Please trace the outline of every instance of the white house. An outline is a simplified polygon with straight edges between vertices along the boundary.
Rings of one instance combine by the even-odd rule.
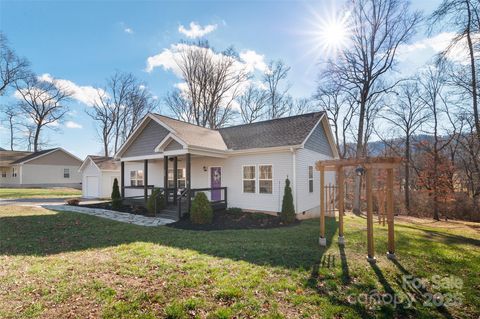
[[[315,169],[315,161],[338,158],[338,155],[327,117],[323,111],[296,116],[223,128],[216,130],[201,127],[157,114],[148,114],[118,151],[115,158],[121,161],[121,192],[123,197],[130,198],[136,196],[147,197],[153,187],[160,187],[169,194],[168,199],[172,205],[181,204],[182,195],[188,199],[199,191],[204,191],[213,203],[221,203],[229,207],[238,207],[246,210],[278,213],[281,209],[286,177],[291,181],[295,208],[298,218],[305,218],[319,215],[320,192],[319,187],[319,174]],[[334,173],[326,173],[326,184],[334,182]]]
[[[86,198],[107,198],[111,197],[113,182],[116,177],[120,184],[120,162],[116,161],[110,157],[88,155],[82,164],[79,170],[82,175],[82,196]]]
[[[53,149],[48,149],[35,152],[15,151],[0,150],[0,187],[66,187],[81,188],[81,176],[78,170],[82,162],[79,158],[61,148],[55,148]]]

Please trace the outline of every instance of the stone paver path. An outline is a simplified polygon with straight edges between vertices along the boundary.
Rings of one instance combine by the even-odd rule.
[[[149,217],[120,212],[113,211],[104,209],[65,205],[42,205],[42,207],[47,209],[59,211],[72,212],[82,213],[90,215],[109,219],[121,222],[143,226],[153,227],[154,226],[159,226],[169,224],[175,222],[175,220],[165,218],[157,217]]]

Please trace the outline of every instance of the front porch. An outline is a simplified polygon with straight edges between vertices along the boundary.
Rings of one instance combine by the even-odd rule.
[[[157,217],[161,217],[178,220],[190,212],[191,203],[197,192],[204,192],[209,199],[214,210],[221,210],[227,208],[227,187],[222,185],[222,158],[208,156],[197,154],[176,152],[180,154],[172,154],[161,156],[150,156],[150,158],[127,160],[121,160],[121,176],[120,187],[123,203],[128,205],[145,206],[154,189],[159,189],[164,198],[165,207],[161,209],[155,209]]]

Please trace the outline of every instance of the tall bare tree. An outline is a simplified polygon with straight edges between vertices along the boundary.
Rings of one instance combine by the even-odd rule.
[[[396,97],[387,106],[382,114],[382,118],[389,123],[392,127],[400,130],[405,144],[404,149],[404,173],[405,181],[404,185],[405,197],[405,202],[407,213],[410,214],[410,179],[411,165],[412,157],[411,159],[412,138],[425,123],[428,119],[429,113],[425,108],[425,104],[420,95],[419,83],[418,85],[418,79],[404,82],[395,89]]]
[[[73,93],[68,90],[60,83],[54,79],[51,81],[44,81],[33,76],[31,76],[15,83],[17,89],[16,93],[20,97],[19,108],[22,110],[35,126],[35,131],[33,139],[33,151],[39,151],[40,133],[44,127],[51,127],[56,123],[60,122],[67,112],[68,108],[67,104],[70,98]]]
[[[8,86],[13,85],[13,83],[20,80],[24,78],[28,75],[29,71],[29,62],[25,59],[17,56],[13,49],[8,46],[8,42],[6,37],[1,31],[0,34],[0,96],[2,96],[6,90]]]
[[[92,107],[86,110],[86,113],[96,122],[96,126],[97,132],[103,145],[103,152],[105,157],[108,157],[111,149],[110,145],[113,135],[118,115],[116,107],[109,96],[107,94],[104,89],[97,89],[97,95]]]
[[[9,130],[10,150],[14,151],[15,140],[16,142],[15,134],[17,123],[17,116],[19,115],[17,110],[15,106],[13,105],[4,105],[1,109],[3,113],[3,119],[7,122]]]
[[[358,111],[358,118],[356,154],[357,158],[364,156],[365,120],[367,116],[367,108],[372,99],[390,90],[397,83],[388,83],[385,78],[395,65],[397,49],[401,45],[407,43],[413,34],[421,18],[420,13],[410,11],[409,2],[405,0],[352,0],[346,3],[351,14],[350,22],[352,33],[350,45],[344,50],[339,58],[335,60],[330,60],[330,70],[336,73],[339,78],[346,84],[346,89],[356,93],[359,106]],[[357,177],[355,189],[354,212],[358,213],[360,206],[360,190],[361,180]]]
[[[181,88],[169,93],[165,101],[169,109],[178,117],[182,119],[204,127],[217,128],[225,125],[231,118],[233,114],[233,106],[238,97],[243,93],[244,87],[250,76],[248,69],[239,59],[236,53],[231,49],[221,52],[214,51],[206,41],[194,43],[184,43],[174,55],[175,62],[184,83]]]
[[[240,96],[238,100],[240,111],[240,116],[243,123],[252,123],[258,120],[263,117],[266,111],[268,100],[268,96],[267,91],[258,87],[253,84],[250,84],[244,93]]]
[[[457,28],[457,34],[452,40],[449,46],[441,53],[441,57],[445,58],[453,48],[462,42],[466,40],[469,60],[469,84],[472,101],[472,109],[474,118],[477,137],[480,142],[480,118],[478,106],[479,93],[478,90],[479,82],[478,78],[477,61],[480,50],[480,40],[478,36],[480,33],[480,2],[477,0],[444,0],[437,9],[432,14],[430,17],[431,26],[430,31],[443,27],[443,22],[447,22],[449,25]]]
[[[267,92],[268,106],[267,111],[265,115],[267,119],[274,119],[282,117],[288,114],[290,109],[292,106],[292,98],[288,93],[290,86],[286,81],[290,68],[282,60],[269,62],[267,71],[263,74],[263,82],[266,87]]]

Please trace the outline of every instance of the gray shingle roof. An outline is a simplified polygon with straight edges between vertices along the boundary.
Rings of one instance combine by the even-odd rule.
[[[57,149],[58,148],[54,148],[52,149],[47,149],[35,152],[32,153],[24,157],[20,158],[10,164],[19,164],[24,162],[35,158],[41,155],[48,153]]]
[[[240,150],[256,148],[261,148],[281,146],[298,145],[302,143],[307,137],[321,117],[324,112],[316,112],[296,116],[288,117],[265,121],[223,128],[219,129],[219,131],[228,148],[232,150]]]
[[[101,170],[120,170],[120,162],[115,160],[111,157],[100,156],[92,155],[88,155],[88,156],[95,164]]]

